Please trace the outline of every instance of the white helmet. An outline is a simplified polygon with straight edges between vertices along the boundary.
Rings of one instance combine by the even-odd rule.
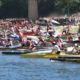
[[[75,46],[78,46],[78,44],[75,44]]]

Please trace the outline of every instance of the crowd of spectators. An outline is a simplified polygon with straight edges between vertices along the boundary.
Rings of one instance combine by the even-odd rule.
[[[69,29],[70,27],[68,26],[75,25],[76,25],[80,23],[80,18],[76,19],[75,17],[71,17],[67,18],[63,17],[53,17],[51,18],[39,18],[39,19],[35,21],[29,20],[22,18],[24,19],[15,19],[17,18],[9,19],[1,19],[0,22],[0,45],[5,45],[3,46],[7,45],[6,46],[12,45],[10,43],[12,42],[10,42],[11,40],[14,44],[19,43],[17,44],[21,43],[25,43],[27,41],[25,40],[29,41],[31,40],[24,39],[25,37],[24,38],[25,33],[27,35],[31,35],[38,36],[40,45],[45,45],[45,42],[43,38],[41,37],[47,35],[49,37],[50,41],[53,45],[54,41],[53,40],[54,37],[53,34],[55,34],[56,30],[55,31],[54,26],[57,26],[62,25],[62,26],[66,25],[68,27],[63,27],[63,29],[62,34],[67,33],[69,33]],[[15,37],[15,39],[13,38],[10,37]],[[34,47],[36,46],[31,46]],[[33,45],[32,43],[31,45]]]

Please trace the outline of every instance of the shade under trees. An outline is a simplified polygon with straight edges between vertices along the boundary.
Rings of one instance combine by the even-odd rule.
[[[39,16],[46,16],[52,13],[61,14],[68,14],[69,15],[80,11],[80,0],[38,0],[38,6],[39,12]],[[28,10],[27,6],[28,8],[27,4],[28,0],[0,0],[0,18],[9,18],[12,17],[10,18],[15,17],[21,18],[22,17],[27,17],[28,15]]]

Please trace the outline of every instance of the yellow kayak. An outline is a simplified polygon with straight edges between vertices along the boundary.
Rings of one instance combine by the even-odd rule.
[[[63,61],[76,62],[80,62],[80,54],[74,54],[76,55],[70,54],[58,54],[52,53],[54,54],[50,53],[38,53],[40,54],[34,53],[30,53],[26,54],[21,54],[21,57],[26,58],[42,58],[47,59],[45,58],[52,60]]]
[[[33,53],[35,54],[31,53],[27,53],[29,54],[21,54],[21,57],[26,58],[50,58],[48,59],[53,58],[58,58],[60,56],[57,54],[47,53],[37,54]]]

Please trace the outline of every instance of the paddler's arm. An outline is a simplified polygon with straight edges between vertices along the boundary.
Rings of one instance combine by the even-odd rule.
[[[60,51],[56,50],[53,49],[51,53],[52,54],[60,54]]]

